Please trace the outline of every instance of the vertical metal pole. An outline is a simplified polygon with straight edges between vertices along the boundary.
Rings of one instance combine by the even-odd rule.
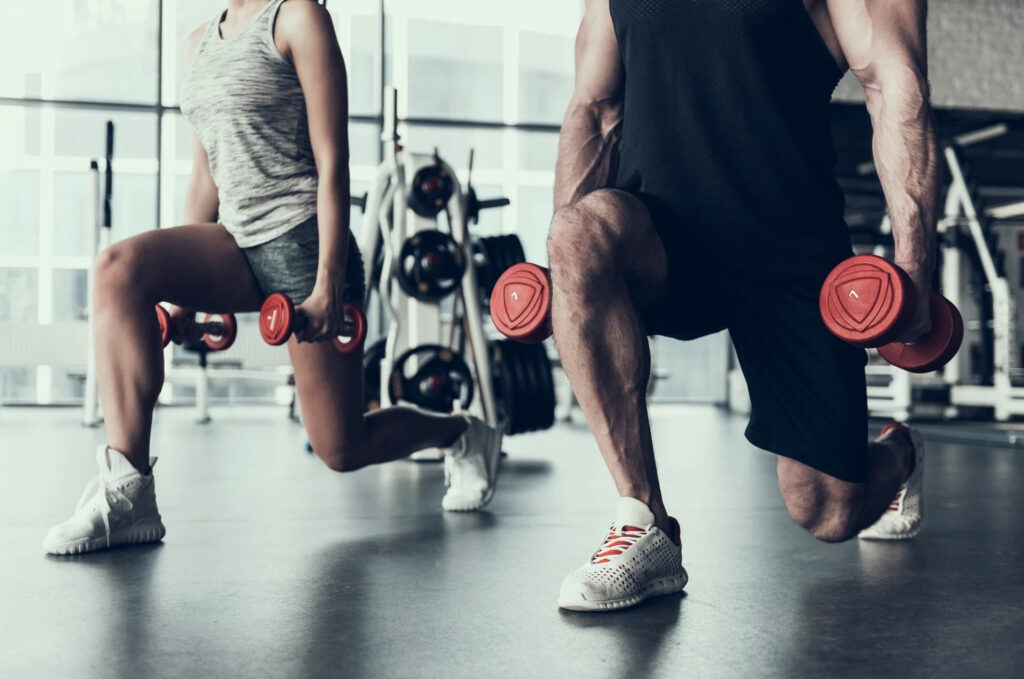
[[[98,160],[92,160],[90,164],[90,172],[92,176],[93,194],[93,203],[92,218],[89,225],[91,262],[87,271],[87,314],[89,329],[87,339],[87,357],[84,393],[83,425],[90,427],[96,427],[100,421],[98,410],[98,392],[96,378],[95,348],[93,334],[93,294],[95,261],[99,248],[101,221],[101,186]]]

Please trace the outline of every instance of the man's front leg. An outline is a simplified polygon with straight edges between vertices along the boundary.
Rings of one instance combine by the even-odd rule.
[[[552,326],[561,361],[620,495],[637,499],[649,507],[660,529],[668,529],[667,516],[662,500],[655,461],[646,398],[650,369],[650,349],[638,308],[638,300],[656,293],[665,280],[666,256],[644,205],[631,195],[616,191],[596,191],[572,206],[560,210],[553,221],[549,245],[553,289]],[[644,263],[643,273],[629,271],[631,263]]]

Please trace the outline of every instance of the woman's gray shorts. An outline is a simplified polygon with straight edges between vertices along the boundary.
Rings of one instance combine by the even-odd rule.
[[[307,299],[312,292],[317,277],[319,248],[319,236],[316,216],[267,243],[242,249],[265,298],[275,292],[285,293],[297,305]],[[343,301],[361,306],[364,302],[365,278],[363,261],[355,238],[350,237],[346,270],[346,284]]]

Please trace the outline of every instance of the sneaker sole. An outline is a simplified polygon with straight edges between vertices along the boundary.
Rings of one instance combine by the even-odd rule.
[[[59,556],[83,554],[121,546],[146,544],[160,542],[166,534],[166,530],[161,520],[157,519],[155,523],[151,520],[138,523],[125,530],[111,534],[109,547],[105,538],[86,538],[66,543],[46,550],[50,554]]]
[[[575,611],[590,612],[601,612],[617,610],[634,606],[652,597],[670,594],[683,591],[688,581],[688,575],[684,568],[680,575],[659,579],[647,584],[642,592],[619,599],[591,602],[582,597],[569,601],[560,598],[558,605],[562,609]]]
[[[912,530],[904,533],[869,533],[865,530],[858,535],[858,539],[870,541],[900,541],[914,539],[920,532],[920,527],[916,527]]]

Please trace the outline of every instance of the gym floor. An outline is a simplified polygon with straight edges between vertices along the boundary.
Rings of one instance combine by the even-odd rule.
[[[489,511],[461,516],[441,513],[442,467],[435,463],[399,462],[346,475],[331,473],[302,449],[302,431],[277,409],[215,410],[212,425],[194,426],[189,409],[161,409],[154,434],[158,496],[168,532],[164,544],[71,558],[44,557],[40,544],[47,527],[67,517],[94,468],[93,452],[103,433],[79,427],[79,410],[0,409],[6,465],[0,497],[2,603],[0,607],[0,673],[5,677],[183,677],[256,676],[434,677],[853,676],[1017,676],[1024,658],[1019,636],[1024,625],[1024,493],[1024,450],[936,443],[928,450],[925,530],[917,540],[902,544],[819,544],[792,524],[777,493],[773,456],[755,450],[742,438],[743,420],[710,407],[656,406],[653,417],[668,508],[682,520],[684,562],[692,578],[686,592],[610,615],[562,612],[554,605],[560,580],[597,546],[613,516],[615,494],[587,429],[581,423],[507,441],[503,475]]]

